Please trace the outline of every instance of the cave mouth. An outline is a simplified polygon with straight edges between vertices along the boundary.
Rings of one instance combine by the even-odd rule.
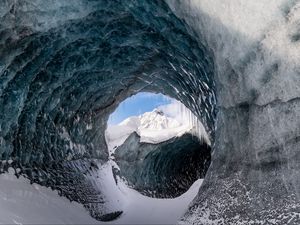
[[[176,198],[188,191],[192,184],[198,180],[203,179],[210,164],[211,154],[210,139],[203,125],[200,121],[185,105],[178,101],[162,94],[146,92],[141,92],[132,96],[121,102],[114,112],[110,115],[105,133],[109,156],[113,169],[113,173],[116,183],[123,182],[129,187],[148,197],[159,198]]]

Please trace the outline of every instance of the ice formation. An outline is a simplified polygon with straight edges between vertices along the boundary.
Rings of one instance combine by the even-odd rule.
[[[85,206],[93,217],[99,220],[114,219],[123,208],[106,203],[113,201],[101,188],[105,186],[105,182],[95,178],[102,175],[99,167],[108,161],[109,155],[105,139],[106,123],[109,115],[125,98],[142,91],[166,94],[183,103],[202,123],[212,143],[213,152],[211,165],[198,194],[181,220],[182,224],[300,224],[300,156],[299,152],[300,120],[300,66],[300,3],[296,0],[165,0],[114,0],[5,0],[0,3],[0,172],[5,172],[11,166],[17,175],[25,176],[31,181],[58,190],[60,194]]]
[[[224,1],[188,0],[190,1],[168,1],[170,6],[177,16],[183,19],[201,35],[205,38],[207,44],[214,53],[216,93],[218,113],[215,126],[216,132],[211,166],[197,197],[193,202],[182,220],[183,224],[300,224],[300,185],[299,178],[300,174],[299,135],[300,116],[299,111],[300,81],[299,77],[300,47],[299,37],[300,7],[299,1],[242,1],[238,0]]]

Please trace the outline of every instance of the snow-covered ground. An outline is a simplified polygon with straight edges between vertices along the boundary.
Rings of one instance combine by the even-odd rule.
[[[31,185],[27,179],[20,177],[19,179],[14,176],[12,171],[9,173],[0,175],[0,224],[104,224],[91,218],[83,206],[75,202],[71,202],[67,199],[63,197],[59,197],[56,191],[41,186],[36,184]],[[120,182],[118,188],[123,197],[123,208],[124,212],[119,219],[112,222],[115,224],[175,224],[179,218],[185,211],[189,204],[196,195],[203,180],[198,180],[193,185],[188,192],[177,198],[173,199],[156,199],[147,197],[127,187],[124,183]],[[111,169],[107,165],[106,169]],[[111,175],[109,179],[113,179]]]
[[[180,196],[176,198],[172,199],[158,199],[147,197],[142,195],[136,191],[129,188],[124,184],[119,184],[120,188],[127,200],[125,207],[124,214],[120,219],[113,223],[120,224],[176,224],[185,211],[186,211],[189,204],[197,194],[203,180],[199,179],[193,184],[187,192]]]
[[[97,223],[97,221],[90,217],[88,212],[79,203],[71,202],[67,199],[58,195],[57,191],[54,191],[49,188],[46,188],[36,184],[31,185],[28,179],[21,177],[18,179],[13,174],[13,169],[9,173],[0,175],[0,224],[90,224]]]

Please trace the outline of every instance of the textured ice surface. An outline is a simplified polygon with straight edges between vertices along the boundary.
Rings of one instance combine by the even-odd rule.
[[[192,0],[190,1],[168,1],[172,9],[199,33],[205,36],[208,45],[213,49],[216,68],[215,79],[217,92],[218,108],[214,148],[211,166],[197,197],[191,205],[188,211],[182,219],[182,224],[300,224],[300,195],[299,168],[300,156],[299,152],[300,120],[299,108],[300,84],[299,62],[300,50],[299,34],[300,10],[299,1],[218,1]]]

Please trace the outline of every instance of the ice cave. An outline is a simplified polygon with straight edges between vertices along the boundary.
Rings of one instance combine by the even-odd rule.
[[[132,188],[151,200],[167,198],[173,200],[172,205],[180,205],[185,192],[192,190],[196,196],[186,202],[187,206],[174,223],[201,225],[212,224],[259,224],[300,225],[300,0],[294,0],[48,0],[1,0],[0,6],[0,223],[75,224],[109,223],[116,224],[126,217],[126,204],[121,204],[121,198],[129,199],[130,195],[117,196],[109,194],[113,188],[109,185],[117,177],[124,177]],[[113,157],[119,167],[119,171],[105,169],[108,162],[112,160],[107,141],[107,132],[109,117],[124,100],[144,92],[165,95],[176,100],[186,107],[201,125],[209,142],[202,142],[185,134],[175,138],[156,143],[143,144],[144,136],[135,131],[129,135],[121,146],[116,148]],[[199,178],[204,180],[197,188],[192,184]],[[199,147],[208,151],[200,155],[194,150]],[[143,215],[137,211],[135,216],[143,220]],[[144,223],[153,223],[145,218]]]

